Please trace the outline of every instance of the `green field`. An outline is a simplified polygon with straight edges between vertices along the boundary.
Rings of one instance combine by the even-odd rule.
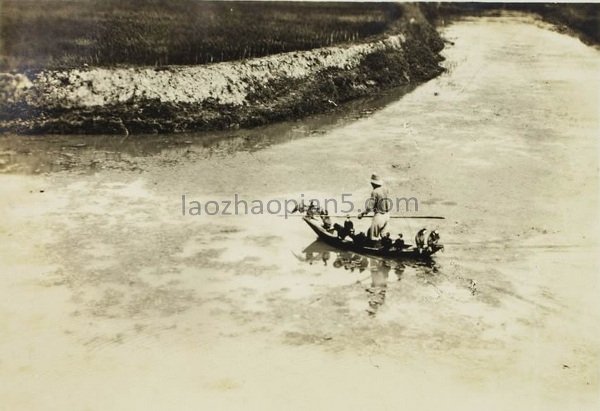
[[[79,67],[86,63],[91,66],[197,64],[234,60],[296,50],[303,50],[362,39],[384,32],[402,13],[402,7],[391,3],[340,3],[228,2],[206,2],[194,0],[107,0],[103,1],[93,0],[66,1],[62,0],[0,0],[0,71]]]

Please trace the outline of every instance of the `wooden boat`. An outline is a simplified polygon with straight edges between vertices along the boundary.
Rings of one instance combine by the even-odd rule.
[[[412,245],[405,245],[403,249],[389,248],[384,248],[378,245],[370,246],[356,244],[350,239],[341,239],[334,233],[328,231],[322,227],[322,223],[320,219],[305,216],[303,219],[322,241],[337,248],[351,251],[363,254],[392,258],[409,258],[416,259],[428,258],[445,247],[440,244],[430,247],[419,249]]]

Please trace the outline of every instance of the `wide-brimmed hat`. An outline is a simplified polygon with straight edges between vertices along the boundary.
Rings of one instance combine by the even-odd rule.
[[[383,181],[381,180],[377,174],[373,173],[371,177],[371,182],[372,184],[381,185],[379,186],[383,185]]]

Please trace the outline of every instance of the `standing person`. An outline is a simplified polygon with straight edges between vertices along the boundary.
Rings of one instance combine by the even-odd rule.
[[[389,213],[391,206],[391,200],[389,199],[388,190],[383,187],[383,182],[377,174],[372,174],[370,183],[373,189],[370,198],[366,201],[366,210],[357,216],[361,218],[371,212],[373,212],[374,216],[372,220],[371,225],[366,235],[373,241],[379,240],[389,220]]]

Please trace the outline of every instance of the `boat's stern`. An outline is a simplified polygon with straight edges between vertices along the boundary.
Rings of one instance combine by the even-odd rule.
[[[444,249],[444,245],[442,244],[436,244],[428,247],[428,249],[431,256],[439,251],[442,251],[442,253]]]

